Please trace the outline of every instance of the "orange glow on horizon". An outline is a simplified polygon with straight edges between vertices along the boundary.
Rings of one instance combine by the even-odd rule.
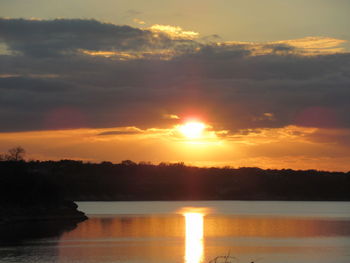
[[[198,118],[184,119],[183,124],[193,121],[203,123],[206,127],[198,139],[187,139],[180,131],[180,124],[165,128],[153,128],[143,129],[136,126],[127,126],[104,128],[84,128],[1,133],[0,140],[0,153],[4,153],[13,146],[20,145],[27,151],[27,160],[55,160],[68,159],[95,162],[110,161],[116,163],[129,159],[138,162],[145,161],[157,164],[163,162],[170,163],[183,162],[189,165],[204,167],[222,167],[226,166],[237,167],[247,167],[254,166],[266,169],[295,169],[304,170],[313,169],[335,171],[349,171],[349,165],[350,161],[349,146],[332,143],[339,136],[344,137],[350,133],[350,129],[323,129],[310,127],[288,126],[281,128],[257,129],[244,130],[234,133],[213,127]],[[164,116],[176,121],[183,120],[183,116]],[[333,156],[324,156],[319,154],[323,152],[330,152]]]

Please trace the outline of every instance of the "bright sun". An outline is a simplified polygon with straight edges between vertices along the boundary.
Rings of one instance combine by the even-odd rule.
[[[179,127],[180,132],[187,138],[190,139],[196,139],[200,138],[203,132],[206,127],[206,125],[200,122],[192,121],[184,124]]]

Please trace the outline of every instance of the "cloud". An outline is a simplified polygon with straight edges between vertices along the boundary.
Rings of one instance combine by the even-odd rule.
[[[281,41],[271,42],[274,44],[286,44],[293,47],[304,50],[308,53],[317,55],[318,54],[326,54],[341,53],[345,51],[345,49],[340,46],[348,41],[345,40],[327,37],[306,37],[300,39]]]
[[[166,119],[172,120],[176,120],[180,119],[180,117],[174,114],[163,114],[163,118]]]
[[[176,26],[166,25],[154,24],[156,25],[152,25],[149,29],[150,31],[158,33],[164,33],[168,35],[171,39],[194,39],[198,38],[199,34],[198,32],[190,31],[186,31],[181,28],[182,27]]]
[[[292,126],[328,129],[350,129],[349,105],[350,89],[350,54],[341,48],[342,40],[318,37],[266,43],[224,42],[206,42],[177,27],[172,27],[159,31],[108,24],[93,20],[65,19],[35,21],[22,19],[0,19],[0,41],[10,52],[0,55],[0,131],[17,131],[76,128],[120,127],[135,126],[145,129],[157,127],[165,128],[189,116],[195,116],[203,119],[216,129],[233,133],[240,130],[282,128]],[[179,118],[165,117],[164,112]]]
[[[120,26],[112,24],[104,23],[94,20],[70,19],[40,20],[10,19],[0,18],[0,29],[1,27],[0,37],[1,41],[6,44],[7,48],[13,52],[36,57],[42,57],[74,54],[79,50],[104,51],[115,51],[155,49],[163,49],[179,43],[172,41],[167,34],[160,34],[154,35],[151,31],[135,28],[128,26]]]
[[[99,134],[99,136],[114,135],[131,135],[138,134],[141,132],[133,131],[107,131],[109,132],[104,132]]]
[[[122,129],[116,130],[112,130],[104,131],[98,134],[100,136],[120,135],[133,135],[142,134],[144,131],[138,128],[134,127],[127,127]]]
[[[323,55],[339,53],[344,53],[345,49],[342,45],[348,41],[345,40],[327,37],[305,37],[305,38],[267,42],[263,43],[255,42],[251,42],[229,41],[219,43],[218,42],[219,46],[229,47],[231,46],[236,47],[240,47],[251,51],[251,53],[255,55],[276,54],[282,55],[295,54],[308,56]]]
[[[137,18],[135,18],[134,17],[133,22],[140,25],[145,25],[146,23],[146,22]]]

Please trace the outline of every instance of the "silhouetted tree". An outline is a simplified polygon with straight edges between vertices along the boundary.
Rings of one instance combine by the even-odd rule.
[[[21,146],[17,146],[17,147],[12,148],[8,150],[8,152],[2,155],[0,155],[0,161],[23,161],[25,156],[26,152]]]

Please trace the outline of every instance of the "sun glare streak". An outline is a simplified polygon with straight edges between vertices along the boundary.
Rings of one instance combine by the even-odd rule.
[[[186,227],[185,254],[185,263],[198,263],[202,262],[203,258],[203,242],[204,230],[203,232],[204,224],[204,214],[200,213],[196,213],[192,212],[193,213],[184,213]]]

